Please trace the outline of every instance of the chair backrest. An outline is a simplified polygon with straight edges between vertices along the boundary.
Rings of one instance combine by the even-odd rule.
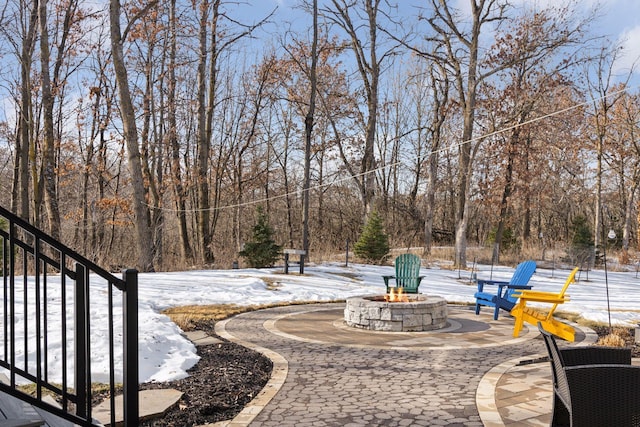
[[[536,270],[536,262],[532,260],[528,260],[518,264],[516,268],[512,277],[509,282],[510,285],[515,285],[522,286],[527,285]],[[507,288],[504,292],[503,298],[513,304],[517,303],[517,298],[512,295],[520,290],[511,288]]]
[[[521,262],[516,268],[512,277],[509,282],[510,285],[527,285],[532,276],[536,270],[536,262],[532,260],[526,260],[528,261]]]
[[[566,280],[561,290],[557,295],[561,298],[564,297],[569,285],[575,281],[575,277],[578,271],[579,271],[579,267],[575,267],[572,271]],[[552,307],[547,314],[547,319],[550,319],[553,315],[559,303],[555,303]]]
[[[569,285],[575,281],[575,277],[578,271],[579,271],[579,267],[575,267],[572,271],[565,282],[565,283],[562,288],[558,295],[558,296],[563,297],[568,289]]]
[[[564,369],[564,361],[556,343],[554,336],[543,328],[542,323],[538,321],[538,328],[541,333],[548,351],[552,370],[553,385],[557,395],[569,410],[571,407],[571,400],[568,383]]]
[[[396,282],[399,287],[414,288],[418,288],[418,277],[420,276],[421,258],[414,254],[406,253],[398,256],[395,260]]]

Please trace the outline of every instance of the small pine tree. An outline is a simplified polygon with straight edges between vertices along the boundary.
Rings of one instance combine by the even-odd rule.
[[[363,228],[362,232],[358,240],[354,246],[354,251],[356,255],[370,262],[381,263],[386,259],[389,253],[389,243],[388,238],[383,229],[382,219],[375,210],[371,214],[369,219]]]
[[[573,219],[572,223],[571,252],[576,262],[582,265],[589,261],[591,258],[594,247],[594,243],[591,230],[585,216],[579,215]]]
[[[500,247],[501,251],[506,251],[513,248],[517,248],[518,244],[518,240],[514,234],[513,229],[509,227],[504,229]],[[495,243],[497,228],[493,228],[489,233],[488,240],[491,244]]]
[[[267,215],[263,212],[262,207],[258,207],[257,212],[257,221],[252,232],[252,241],[245,243],[243,250],[239,252],[239,255],[246,259],[249,266],[253,268],[260,268],[273,266],[276,260],[280,257],[282,246],[275,243],[275,240],[273,239],[274,231],[269,224]]]
[[[594,242],[592,237],[592,233],[588,224],[585,216],[579,215],[573,219],[572,224],[572,247],[576,249],[581,249],[588,248],[594,245]]]

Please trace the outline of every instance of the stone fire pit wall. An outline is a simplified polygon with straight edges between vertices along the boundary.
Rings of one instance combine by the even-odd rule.
[[[447,309],[446,302],[442,297],[422,295],[411,296],[412,300],[408,302],[386,302],[382,296],[354,297],[347,299],[344,314],[344,319],[346,324],[353,327],[378,331],[399,332],[410,332],[434,330],[444,328],[447,320]]]

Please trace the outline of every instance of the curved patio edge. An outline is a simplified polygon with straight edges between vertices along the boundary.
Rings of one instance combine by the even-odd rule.
[[[502,417],[498,408],[497,389],[498,383],[503,376],[522,362],[547,356],[545,354],[534,354],[511,359],[497,365],[490,369],[481,379],[476,390],[476,406],[484,426],[487,427],[505,427],[506,425]],[[584,346],[594,344],[598,338],[597,333],[590,328],[579,325],[573,322],[569,322],[573,327],[583,332],[586,338],[575,346]]]
[[[221,337],[250,349],[254,350],[268,357],[273,362],[273,369],[269,380],[257,396],[248,403],[238,415],[232,419],[213,424],[218,427],[241,427],[248,426],[263,409],[272,399],[284,384],[288,373],[288,362],[283,356],[272,350],[259,346],[247,341],[241,340],[226,331],[226,324],[233,318],[229,318],[215,324],[215,332]]]

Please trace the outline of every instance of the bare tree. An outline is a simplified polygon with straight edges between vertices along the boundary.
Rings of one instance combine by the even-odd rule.
[[[208,175],[211,138],[211,123],[213,119],[214,99],[217,81],[217,70],[218,48],[217,44],[220,0],[209,1],[205,0],[199,5],[201,14],[199,28],[199,53],[197,71],[197,143],[195,175],[197,190],[197,204],[196,208],[199,246],[201,260],[206,264],[212,263],[214,259],[211,243],[210,216],[210,201]],[[209,34],[207,28],[211,25],[211,47],[208,47]],[[207,75],[207,64],[210,49],[210,57],[209,72]],[[210,95],[207,103],[207,93]]]
[[[464,16],[456,11],[444,0],[430,0],[434,15],[427,20],[437,35],[429,40],[442,48],[437,55],[427,53],[426,56],[447,65],[448,72],[452,74],[454,85],[458,93],[458,102],[462,109],[463,121],[462,135],[458,148],[459,153],[458,176],[458,190],[456,208],[455,265],[466,267],[467,229],[469,218],[469,200],[473,161],[472,155],[479,145],[474,139],[474,125],[476,110],[476,102],[479,85],[498,70],[489,70],[483,71],[480,62],[482,28],[487,25],[504,19],[507,3],[503,0],[469,0],[471,17]]]
[[[174,194],[176,207],[176,213],[178,221],[181,256],[183,261],[189,262],[193,258],[193,254],[189,238],[186,213],[186,192],[183,184],[180,148],[177,131],[177,105],[176,101],[177,81],[176,71],[177,65],[177,33],[176,0],[171,0],[169,4],[169,36],[167,106],[168,135],[167,136],[171,154],[170,166],[172,178],[172,186]]]
[[[622,231],[622,249],[627,252],[631,244],[631,237],[633,233],[633,213],[640,185],[640,139],[639,130],[637,125],[640,121],[640,96],[636,93],[625,95],[619,108],[616,107],[615,115],[617,116],[616,125],[619,129],[616,133],[620,138],[615,145],[619,147],[617,155],[617,169],[619,174],[620,190],[622,201],[623,220]],[[636,237],[639,243],[640,238]],[[640,220],[637,225],[640,226]]]
[[[16,21],[26,25],[18,30],[22,37],[20,43],[13,43],[20,63],[20,84],[19,111],[18,130],[16,136],[15,164],[12,197],[13,210],[25,220],[30,220],[29,205],[30,200],[29,193],[30,149],[33,143],[35,124],[32,103],[32,95],[31,68],[37,31],[38,1],[34,0],[29,4],[25,1],[20,3],[20,9],[17,13]],[[34,192],[38,190],[36,185]],[[33,194],[35,200],[37,194]]]
[[[625,92],[618,90],[613,90],[614,66],[620,51],[619,47],[602,46],[596,60],[595,76],[587,71],[587,79],[593,106],[593,124],[595,128],[596,174],[594,229],[595,235],[594,242],[596,249],[607,242],[602,242],[602,235],[601,230],[603,226],[603,198],[602,194],[603,166],[604,157],[607,150],[608,136],[611,123],[611,111],[614,106],[622,97]],[[630,72],[627,77],[627,83],[631,76]]]
[[[587,23],[571,24],[570,13],[566,8],[561,10],[550,9],[512,19],[496,37],[496,41],[490,52],[489,66],[497,69],[506,65],[505,69],[499,72],[499,79],[492,83],[487,82],[487,92],[491,94],[484,103],[488,114],[497,116],[492,131],[501,133],[494,141],[505,141],[497,146],[496,158],[504,160],[504,167],[501,179],[503,188],[499,203],[498,223],[494,241],[493,262],[499,262],[502,240],[508,218],[510,200],[515,189],[515,177],[519,174],[526,176],[527,164],[532,136],[528,122],[536,116],[552,113],[541,109],[543,105],[547,106],[546,99],[560,87],[569,85],[567,76],[585,57],[570,49],[580,44],[582,37],[580,30]],[[528,226],[524,225],[522,236],[528,236]],[[564,57],[562,61],[554,60],[561,52]],[[525,201],[529,192],[523,191],[521,196]],[[522,182],[522,187],[526,187],[526,178]],[[528,209],[522,217],[527,218]]]
[[[303,249],[309,257],[309,201],[312,140],[312,135],[314,124],[314,117],[316,105],[317,85],[318,42],[318,7],[317,0],[313,0],[313,36],[311,54],[311,64],[309,72],[310,89],[308,110],[305,119],[305,137],[304,160],[303,204]]]
[[[195,177],[197,189],[197,204],[196,209],[200,256],[204,263],[209,264],[214,261],[212,246],[213,225],[211,219],[211,209],[209,179],[210,157],[213,134],[213,121],[215,110],[218,100],[216,96],[219,82],[219,56],[241,39],[248,36],[257,28],[264,24],[270,15],[253,25],[245,25],[225,15],[221,9],[224,2],[220,0],[203,0],[198,6],[200,12],[198,34],[197,89],[196,101],[197,107],[197,143],[195,173]],[[224,17],[238,26],[239,30],[235,31],[223,27]]]
[[[49,31],[48,27],[49,19],[47,11],[47,0],[40,0],[39,9],[42,88],[42,98],[44,122],[44,142],[42,152],[42,178],[44,182],[44,195],[50,234],[56,239],[60,239],[60,217],[58,200],[55,150],[56,142],[56,136],[54,132],[54,101],[55,93],[60,93],[62,84],[60,73],[65,58],[67,45],[78,3],[70,0],[65,6],[63,18],[57,45],[57,57],[55,61],[53,79],[49,70],[51,58],[49,44]]]
[[[119,0],[110,0],[110,25],[112,56],[119,96],[119,101],[123,125],[124,137],[128,152],[128,164],[134,194],[133,203],[135,218],[137,257],[138,268],[143,271],[154,271],[153,258],[153,236],[150,224],[150,214],[147,203],[147,191],[142,173],[142,164],[140,154],[138,132],[136,122],[136,114],[133,104],[129,86],[128,72],[125,63],[123,44],[127,37],[128,30],[134,22],[150,9],[156,2],[151,2],[135,16],[129,22],[123,34],[120,24],[121,8]]]
[[[382,0],[332,0],[332,5],[322,9],[322,15],[338,26],[346,33],[348,44],[355,58],[359,75],[363,85],[366,103],[366,115],[364,119],[364,141],[359,173],[351,173],[360,189],[365,215],[370,214],[375,194],[375,176],[374,172],[376,165],[374,147],[377,128],[379,101],[379,84],[382,71],[381,65],[388,57],[394,53],[397,46],[393,45],[380,54],[379,50],[383,44],[378,42],[378,28],[380,24],[378,17]],[[343,160],[347,165],[352,161],[343,156]],[[385,2],[390,10],[391,5]],[[361,13],[365,17],[360,20]]]
[[[432,95],[431,123],[428,129],[428,136],[430,140],[430,151],[428,161],[428,172],[427,187],[425,191],[425,200],[426,198],[424,233],[424,252],[428,254],[431,252],[435,206],[435,193],[437,188],[438,168],[440,157],[440,151],[443,140],[443,128],[448,117],[449,105],[449,89],[450,82],[446,75],[446,71],[442,64],[435,63],[431,63],[429,70],[431,97]]]

